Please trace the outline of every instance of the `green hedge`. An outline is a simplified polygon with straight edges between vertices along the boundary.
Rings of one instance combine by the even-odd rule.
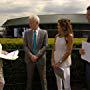
[[[0,38],[0,43],[3,44],[23,44],[23,39],[21,38]],[[74,44],[79,44],[83,41],[86,41],[88,39],[84,38],[74,38]],[[51,45],[54,43],[54,38],[48,38],[48,42],[50,46]]]
[[[23,49],[23,39],[21,38],[0,38],[0,42],[3,46],[3,49]],[[80,45],[82,41],[86,41],[88,39],[84,38],[74,38],[74,48],[76,48],[80,47]],[[48,41],[48,45],[49,43],[48,48],[49,49],[51,49],[53,44],[54,44],[54,38],[49,38]]]
[[[6,50],[13,49],[11,50],[16,49],[23,49],[23,45],[21,44],[23,44],[23,40],[20,38],[0,38],[0,43],[2,44],[3,48],[4,49]]]

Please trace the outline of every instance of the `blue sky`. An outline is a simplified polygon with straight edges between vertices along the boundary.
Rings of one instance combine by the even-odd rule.
[[[22,17],[29,16],[30,13],[34,13],[39,15],[52,14],[73,14],[82,13],[82,14],[86,13],[86,9],[89,4],[90,6],[90,0],[0,0],[0,26],[8,19],[17,18]]]

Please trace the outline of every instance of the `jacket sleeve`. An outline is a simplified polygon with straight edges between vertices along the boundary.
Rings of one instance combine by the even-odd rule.
[[[24,38],[23,41],[25,53],[29,55],[30,56],[32,56],[32,54],[28,47],[27,34],[29,32],[25,32],[24,34]]]

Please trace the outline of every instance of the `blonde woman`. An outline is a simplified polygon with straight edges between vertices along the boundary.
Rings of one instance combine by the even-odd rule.
[[[71,59],[71,55],[73,44],[73,35],[71,23],[69,19],[60,19],[60,21],[59,19],[57,23],[58,33],[55,37],[55,41],[54,46],[52,50],[52,63],[53,69],[58,68],[56,67],[63,68],[64,75],[64,79],[63,79],[55,73],[55,75],[56,77],[58,90],[63,90],[62,81],[64,85],[64,90],[71,90],[70,83],[70,71]]]

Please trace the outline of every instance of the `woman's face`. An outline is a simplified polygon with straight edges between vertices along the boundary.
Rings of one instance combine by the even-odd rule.
[[[62,33],[63,32],[62,28],[59,23],[57,23],[58,33]]]
[[[88,20],[89,23],[90,21],[90,10],[87,10],[86,16]]]

